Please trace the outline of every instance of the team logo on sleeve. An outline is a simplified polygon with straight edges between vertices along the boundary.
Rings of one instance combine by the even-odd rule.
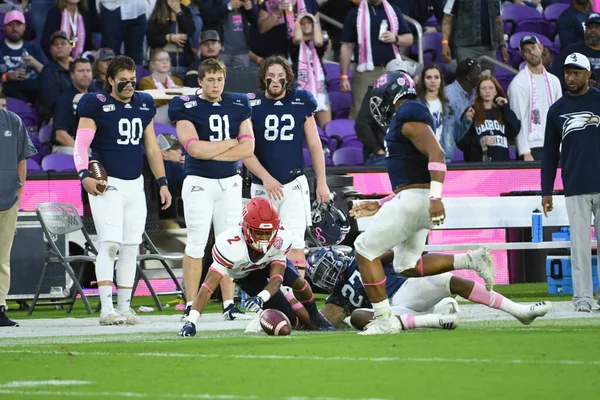
[[[562,136],[563,140],[569,133],[576,131],[583,130],[587,127],[593,125],[597,127],[600,125],[600,117],[596,115],[591,112],[587,112],[578,112],[560,115],[560,117],[565,119],[562,129]]]
[[[106,98],[103,94],[99,93],[97,94],[96,95],[97,99],[102,102],[106,102]]]
[[[283,239],[281,237],[277,236],[275,239],[274,243],[274,247],[279,250],[280,249],[282,248],[283,243]]]
[[[255,93],[248,93],[246,94],[248,99],[251,100],[255,99],[256,97]]]
[[[191,99],[186,95],[182,95],[184,96],[180,96],[180,99],[185,102],[189,101]]]

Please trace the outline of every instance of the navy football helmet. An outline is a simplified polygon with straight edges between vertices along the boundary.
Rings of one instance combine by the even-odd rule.
[[[351,262],[351,258],[341,251],[330,247],[322,247],[310,254],[307,260],[306,273],[312,283],[328,293],[332,293],[339,280],[343,278],[343,274]]]
[[[323,202],[315,201],[312,206],[312,214],[311,212],[312,225],[311,230],[312,234],[320,246],[331,245],[336,245],[344,240],[346,234],[350,232],[350,227],[348,219],[344,212],[333,205],[333,201]]]
[[[369,102],[371,114],[380,126],[387,129],[395,112],[395,105],[398,100],[408,96],[412,98],[416,98],[416,92],[415,85],[411,77],[404,72],[397,71],[395,72],[388,72],[380,76],[375,83],[373,89]]]

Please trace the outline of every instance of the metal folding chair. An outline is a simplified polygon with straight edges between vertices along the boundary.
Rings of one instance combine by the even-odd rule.
[[[76,208],[72,204],[65,203],[47,202],[38,205],[36,212],[45,236],[48,250],[46,259],[43,267],[34,298],[27,313],[31,315],[36,305],[70,305],[66,313],[70,313],[76,300],[78,294],[79,294],[89,314],[93,314],[87,298],[70,264],[73,262],[90,262],[95,263],[96,259],[97,251],[88,233],[84,227]],[[46,274],[48,265],[52,263],[57,263],[61,264],[72,280],[75,288],[72,295],[68,300],[52,301],[41,303],[37,303]],[[57,241],[58,237],[72,233],[81,231],[86,241],[83,255],[66,256],[57,245]]]

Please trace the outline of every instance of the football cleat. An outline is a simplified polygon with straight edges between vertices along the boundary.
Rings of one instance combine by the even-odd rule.
[[[125,324],[130,325],[135,325],[139,323],[139,319],[137,315],[133,309],[129,308],[128,310],[124,311],[117,311],[119,312],[121,316],[125,318]]]
[[[427,315],[415,316],[415,319],[419,319],[418,326],[420,328],[426,328],[441,329],[452,330],[457,328],[458,324],[458,319],[456,315],[452,314],[443,315],[441,314],[425,314]]]
[[[230,321],[236,319],[236,318],[244,316],[245,313],[240,310],[235,304],[230,304],[225,310],[224,308],[222,315],[224,320],[226,320]]]
[[[547,301],[543,301],[534,304],[530,306],[523,306],[524,310],[518,313],[515,316],[522,324],[527,325],[531,324],[537,317],[541,317],[547,314],[551,310],[552,306],[551,302]]]
[[[186,307],[180,320],[182,321],[180,322],[187,322],[188,317],[190,313],[191,309],[192,306],[190,305],[188,306],[186,306]]]
[[[318,331],[335,331],[336,329],[332,323],[324,317],[321,313],[317,311],[318,312],[310,314],[310,319],[313,324]]]
[[[196,332],[196,327],[194,323],[188,321],[185,324],[181,329],[178,334],[178,336],[183,337],[191,337],[195,336]]]
[[[18,327],[19,325],[18,323],[8,318],[5,313],[6,307],[4,306],[0,306],[0,327]]]
[[[485,281],[485,285],[487,290],[491,291],[494,285],[495,279],[495,270],[493,265],[490,250],[487,248],[483,247],[476,250],[467,253],[467,257],[469,261],[469,269],[473,270]]]
[[[391,315],[387,317],[382,317],[376,318],[368,324],[367,324],[362,332],[359,332],[359,335],[368,335],[389,334],[393,334],[398,333],[402,331],[402,326],[398,318]]]
[[[111,325],[120,325],[125,324],[126,320],[116,309],[112,308],[109,311],[101,313],[99,321],[100,325],[106,326]]]

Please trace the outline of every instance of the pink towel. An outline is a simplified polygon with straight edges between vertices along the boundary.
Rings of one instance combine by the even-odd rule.
[[[72,39],[76,39],[75,45],[72,51],[73,58],[77,58],[81,57],[84,52],[84,48],[86,39],[85,25],[84,24],[83,18],[77,10],[75,16],[75,22],[73,25],[69,11],[65,8],[62,13],[61,26],[60,30],[66,33],[68,37]]]
[[[374,70],[371,42],[371,27],[368,0],[361,0],[358,11],[357,16],[358,42],[359,64],[357,68],[358,72],[370,71]],[[396,35],[398,34],[399,24],[396,13],[387,0],[382,0],[382,4],[384,8],[389,24],[389,30]],[[389,44],[393,47],[395,58],[401,58],[396,45],[392,43]],[[375,38],[375,40],[379,40],[379,38]]]

